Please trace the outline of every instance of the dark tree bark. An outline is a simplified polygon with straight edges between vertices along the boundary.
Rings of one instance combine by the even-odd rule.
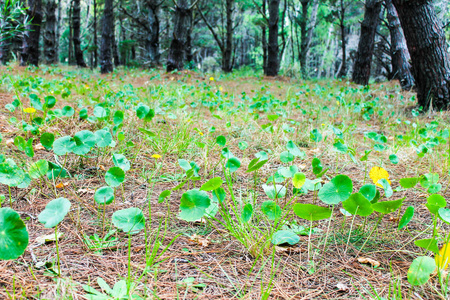
[[[352,81],[358,84],[367,85],[369,81],[370,77],[372,57],[373,55],[375,43],[375,37],[380,20],[380,15],[382,4],[382,0],[366,0],[364,19],[361,24],[361,32],[353,70]]]
[[[56,36],[56,20],[57,22],[56,15],[57,3],[53,0],[47,0],[45,8],[46,19],[44,31],[43,35],[44,45],[44,56],[46,63],[51,64],[55,64],[58,62]]]
[[[263,58],[263,69],[265,74],[266,74],[267,66],[268,48],[267,43],[267,27],[265,21],[261,27],[262,31],[262,38]],[[265,18],[266,10],[266,1],[268,0],[262,0],[262,9],[263,15]]]
[[[81,6],[80,8],[81,1],[79,0],[74,0],[73,5],[72,23],[73,25],[73,36],[74,54],[77,66],[81,67],[85,67],[87,66],[84,60],[83,56],[83,52],[81,48],[81,41],[80,37],[81,31]]]
[[[61,8],[62,10],[61,4],[61,0],[58,0],[57,9],[57,13],[56,26],[56,30],[55,37],[56,41],[55,48],[57,60],[59,63],[59,52],[60,34],[61,15]]]
[[[23,44],[21,61],[21,65],[31,65],[38,66],[39,62],[39,45],[40,31],[43,17],[42,10],[42,0],[28,0],[28,8],[27,12],[28,16],[31,21],[31,25],[28,26],[23,40]]]
[[[411,73],[410,56],[407,47],[405,38],[400,23],[397,12],[391,0],[385,0],[389,31],[390,29],[391,47],[391,53],[392,71],[394,75],[394,78],[398,79],[403,90],[410,90],[414,85],[414,78]]]
[[[403,28],[412,62],[412,73],[416,82],[418,103],[423,109],[427,110],[430,108],[438,110],[449,109],[450,99],[450,56],[448,52],[443,27],[440,21],[437,17],[431,0],[393,0],[393,3],[397,10],[402,27]]]
[[[167,72],[171,72],[175,70],[183,70],[184,68],[186,54],[186,50],[188,35],[192,17],[192,8],[190,5],[189,0],[180,0],[177,2],[175,2],[175,12],[174,19],[173,34],[168,56],[167,65]]]
[[[98,45],[97,26],[97,4],[96,0],[93,0],[93,45],[94,46],[93,53],[93,65],[95,69],[98,65]]]
[[[303,78],[308,78],[307,63],[308,51],[309,51],[313,33],[316,23],[319,4],[319,0],[313,0],[311,3],[311,0],[300,0],[302,11],[300,23],[301,42],[299,52],[299,57],[301,72]],[[311,15],[308,18],[308,9],[312,5]]]
[[[11,41],[7,40],[0,42],[0,62],[5,65],[6,64],[10,61],[11,57]]]
[[[159,65],[160,59],[159,47],[160,31],[160,22],[158,14],[159,6],[161,4],[154,0],[150,0],[145,2],[148,8],[148,14],[147,18],[148,22],[148,33],[147,37],[145,41],[145,47],[147,54],[147,58],[150,62],[150,66],[155,66]]]
[[[280,0],[269,0],[269,24],[268,29],[269,27],[268,50],[268,58],[266,72],[266,76],[276,76],[278,75],[280,63],[279,62],[279,53],[278,34],[279,12]]]
[[[102,30],[101,43],[100,56],[101,74],[109,73],[113,71],[112,56],[112,38],[113,34],[112,34],[114,22],[113,9],[113,0],[105,0],[105,4],[104,9],[102,24]]]

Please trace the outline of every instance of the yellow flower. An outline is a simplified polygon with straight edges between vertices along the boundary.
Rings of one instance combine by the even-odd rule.
[[[339,100],[338,102],[337,100],[336,103],[339,107],[340,103]]]
[[[389,183],[390,185],[389,175],[387,171],[384,168],[376,166],[370,170],[369,177],[373,180],[374,184],[380,187],[384,187],[382,185],[377,182],[382,179],[386,179]]]
[[[209,79],[210,81],[214,81],[214,77],[210,77]]]
[[[442,248],[440,249],[439,254],[436,254],[435,258],[436,264],[440,270],[444,270],[448,267],[450,259],[450,243],[446,243],[448,244],[444,244]]]
[[[223,91],[223,88],[221,87],[219,87],[219,91]]]
[[[158,154],[154,154],[150,157],[157,159],[161,158],[162,156]]]
[[[322,122],[321,126],[325,126],[324,122],[323,124]]]
[[[22,110],[26,113],[31,114],[36,112],[36,109],[32,107],[28,107],[30,108],[25,108]]]
[[[199,131],[198,130],[198,134],[201,136],[205,135],[202,133],[204,132]]]

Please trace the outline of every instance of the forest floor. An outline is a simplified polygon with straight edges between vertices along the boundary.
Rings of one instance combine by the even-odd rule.
[[[433,252],[416,246],[415,241],[434,238],[440,248],[448,238],[449,226],[429,212],[425,204],[432,193],[449,199],[450,146],[448,133],[450,113],[420,112],[414,107],[415,93],[401,91],[397,82],[381,83],[362,88],[344,81],[301,81],[282,77],[273,79],[263,77],[186,72],[167,74],[158,71],[120,70],[106,77],[87,70],[64,67],[18,68],[0,67],[0,154],[12,159],[25,172],[36,161],[43,159],[62,167],[67,177],[47,176],[32,179],[23,189],[0,184],[0,193],[5,196],[1,207],[10,207],[19,213],[29,231],[29,246],[17,260],[0,261],[0,299],[220,299],[448,299],[448,276],[434,272],[426,283],[413,287],[406,276],[411,264],[418,256],[434,256]],[[338,175],[347,175],[352,181],[351,192],[357,193],[363,185],[374,185],[369,173],[377,165],[389,173],[390,187],[377,188],[381,202],[405,198],[399,210],[383,215],[376,211],[366,217],[348,214],[340,203],[325,203],[318,190]],[[74,153],[55,155],[61,150],[43,147],[42,133],[54,134],[56,140],[84,130],[95,132],[102,129],[111,133],[113,142],[106,146],[95,146],[82,156]],[[194,222],[187,222],[180,209],[191,214],[205,211],[197,199],[180,208],[181,195],[201,187],[211,200],[219,198],[203,185],[216,176],[221,178],[224,195],[215,212]],[[58,226],[61,273],[58,277],[57,254],[53,229],[44,228],[38,217],[50,201],[62,197],[71,201],[70,211]],[[130,236],[118,228],[112,220],[113,213],[131,207],[142,209],[146,227]],[[115,164],[125,170],[125,180],[114,189],[114,201],[107,205],[98,204],[93,198],[99,188],[106,186],[105,175]],[[300,218],[292,211],[295,203],[309,203],[332,209],[332,217],[310,222]],[[298,242],[276,244],[274,237],[280,229],[299,237]],[[33,93],[43,102],[52,94],[58,102],[48,111],[29,99]],[[33,139],[33,154],[18,150],[16,136]],[[397,229],[406,209],[414,206],[414,216],[404,228]],[[256,154],[266,162],[258,171],[246,172]],[[302,189],[294,189],[293,173],[306,174]],[[401,178],[417,178],[418,184],[408,190],[399,184]],[[126,157],[120,164],[112,158],[119,153]],[[33,105],[37,112],[23,112]]]

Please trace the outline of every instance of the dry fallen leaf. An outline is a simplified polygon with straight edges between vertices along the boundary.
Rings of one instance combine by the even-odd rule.
[[[104,171],[106,171],[105,167],[103,165],[99,165],[99,168]]]
[[[62,183],[57,184],[56,187],[58,189],[62,189],[69,185],[68,181],[67,183],[60,182]]]
[[[38,245],[41,245],[46,243],[53,242],[57,239],[56,238],[55,234],[48,234],[50,235],[45,235],[37,237],[36,240],[35,240]],[[58,240],[60,240],[63,235],[62,231],[57,233]]]
[[[341,282],[338,282],[336,286],[337,287],[339,291],[348,291],[349,289],[347,285]]]
[[[362,257],[360,257],[357,259],[359,263],[365,264],[369,264],[373,267],[378,267],[380,266],[380,262],[377,261],[370,258]]]
[[[14,140],[13,139],[9,139],[5,141],[5,142],[8,147],[12,147],[14,144]]]
[[[41,143],[36,144],[33,148],[35,152],[36,151],[45,150],[45,149]]]
[[[210,242],[205,238],[196,234],[195,234],[190,237],[190,240],[197,243],[201,246],[203,247],[207,247],[208,246]]]
[[[276,252],[281,254],[282,253],[298,253],[303,252],[303,249],[299,247],[285,247],[275,246],[275,250]]]
[[[82,194],[89,193],[94,193],[94,190],[88,189],[80,189],[79,188],[78,193]]]

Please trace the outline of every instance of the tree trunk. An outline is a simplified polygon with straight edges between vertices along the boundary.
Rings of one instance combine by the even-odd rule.
[[[56,21],[55,43],[55,49],[57,62],[61,61],[60,60],[59,53],[60,33],[61,15],[61,8],[62,10],[61,4],[61,0],[58,0],[57,9],[57,13],[58,15]]]
[[[302,8],[302,12],[300,24],[301,45],[300,46],[299,57],[301,72],[302,77],[305,78],[307,77],[307,70],[306,66],[307,54],[307,43],[308,45],[307,36],[307,23],[308,9],[310,1],[311,0],[302,0],[300,1]]]
[[[74,0],[73,7],[72,19],[73,29],[73,36],[74,54],[77,66],[82,67],[86,67],[86,63],[84,61],[82,48],[81,50],[81,41],[80,37],[81,33],[81,13],[80,0]]]
[[[222,70],[227,73],[232,72],[233,68],[233,21],[232,17],[234,0],[226,0],[226,31],[225,48],[222,54]]]
[[[120,58],[119,60],[118,48],[116,38],[115,23],[113,20],[112,36],[112,40],[111,38],[112,44],[112,50],[113,54],[114,64],[116,67],[121,65]]]
[[[41,25],[43,17],[42,14],[42,0],[28,0],[28,7],[27,14],[29,19],[31,20],[31,24],[26,28],[28,29],[24,36],[23,43],[22,55],[21,60],[21,65],[31,65],[38,66],[39,62],[39,42]]]
[[[277,76],[279,69],[279,54],[278,33],[279,11],[280,0],[269,0],[269,27],[268,50],[268,59],[266,73],[267,76]]]
[[[345,15],[345,8],[343,0],[340,0],[340,6],[339,25],[341,33],[341,39],[342,59],[341,65],[337,76],[338,78],[342,78],[346,76],[347,75],[347,71],[346,50],[346,36]]]
[[[97,4],[96,0],[93,0],[93,11],[94,9],[93,15],[94,13],[93,19],[94,17],[93,25],[93,29],[94,33],[93,34],[94,54],[93,61],[94,59],[93,65],[95,69],[98,65],[98,46],[97,27]]]
[[[418,103],[424,110],[433,109],[440,110],[449,108],[450,100],[450,56],[448,52],[443,27],[437,17],[431,0],[417,0],[413,1],[397,0],[392,0],[395,6],[405,35],[412,62],[412,73],[416,82]]]
[[[53,0],[48,0],[45,7],[46,19],[45,26],[43,35],[44,45],[44,57],[47,64],[55,64],[58,62],[56,40],[56,20],[57,22],[56,15],[57,3]]]
[[[160,23],[158,13],[158,5],[157,1],[147,1],[148,9],[148,22],[149,34],[146,35],[145,43],[145,47],[147,54],[147,58],[149,61],[151,67],[159,65],[160,58],[159,49],[159,45]]]
[[[265,74],[266,74],[267,66],[267,57],[268,53],[267,40],[267,28],[265,24],[265,23],[261,26],[262,32],[262,39],[263,57],[263,69]],[[262,0],[262,10],[265,15],[266,13],[266,1],[268,0]]]
[[[407,47],[405,38],[400,23],[397,12],[391,0],[385,0],[386,7],[390,33],[391,41],[391,53],[392,71],[394,75],[394,78],[398,79],[403,90],[410,90],[414,85],[414,78],[411,73],[410,56]]]
[[[173,34],[168,56],[167,65],[167,72],[171,72],[175,70],[183,70],[185,61],[187,41],[189,30],[189,26],[191,23],[192,16],[190,4],[188,0],[179,0],[175,7],[174,23],[173,30]]]
[[[379,23],[382,3],[381,0],[366,0],[364,19],[361,24],[361,32],[353,70],[352,79],[356,84],[367,85],[369,82],[371,70],[371,65],[375,42],[375,37]]]
[[[105,0],[105,4],[104,9],[102,24],[102,30],[101,43],[100,56],[101,74],[109,73],[113,71],[112,56],[111,47],[112,49],[112,34],[114,22],[113,9],[113,0]]]

